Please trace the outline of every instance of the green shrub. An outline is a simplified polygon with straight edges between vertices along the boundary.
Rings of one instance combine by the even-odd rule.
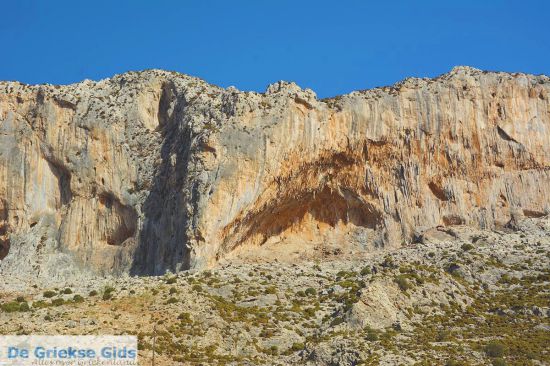
[[[43,300],[38,300],[40,301],[34,301],[32,305],[33,308],[45,308],[51,305],[47,303]]]
[[[501,358],[496,358],[492,360],[492,365],[495,366],[506,366],[506,362]]]
[[[505,352],[505,346],[501,343],[497,341],[491,341],[486,345],[484,350],[487,355],[488,356],[492,358],[499,358],[503,356]]]
[[[177,319],[182,321],[184,323],[190,323],[192,322],[190,314],[186,312],[182,312],[184,313],[180,313]]]
[[[316,310],[314,307],[311,307],[304,309],[304,313],[306,317],[311,317],[315,316]]]
[[[80,303],[84,301],[84,299],[81,295],[77,294],[76,293],[73,297],[73,301],[76,303]]]
[[[52,318],[49,314],[45,316],[44,319],[44,320],[49,321],[53,320],[52,319]]]
[[[93,290],[89,292],[89,296],[94,297],[92,296],[97,296],[98,294],[99,293],[95,290]]]
[[[310,296],[315,296],[317,293],[317,291],[313,288],[310,287],[305,290],[305,295]]]
[[[102,298],[104,300],[109,300],[113,298],[113,294],[112,294],[115,290],[116,289],[110,286],[106,286],[108,287],[105,287]]]
[[[51,300],[51,305],[54,306],[60,306],[64,304],[64,300],[61,298],[58,298]]]
[[[291,347],[290,349],[293,351],[299,351],[304,349],[305,347],[303,343],[299,342],[294,342]]]
[[[363,268],[360,272],[361,275],[363,276],[371,274],[371,268],[368,266],[367,266]]]
[[[18,296],[20,297],[17,297],[16,301],[19,303],[25,302],[25,298],[22,296]]]
[[[371,342],[379,340],[378,339],[378,335],[376,331],[368,329],[366,336],[366,340]]]
[[[178,300],[176,298],[172,297],[170,298],[166,301],[166,304],[173,304],[178,302]]]
[[[200,292],[202,291],[202,287],[198,284],[196,284],[192,286],[192,289],[195,291]]]
[[[175,287],[171,287],[169,291],[169,294],[172,295],[177,293],[177,289]]]
[[[396,276],[394,280],[400,289],[404,292],[405,292],[411,288],[411,287],[409,283],[405,276],[401,275],[397,276]]]
[[[174,277],[171,277],[167,279],[166,280],[166,284],[175,284],[177,281],[177,277],[173,276]]]
[[[5,303],[0,306],[2,310],[3,311],[8,313],[20,311],[20,303],[19,303],[15,301],[11,302]]]
[[[394,268],[395,266],[395,265],[394,261],[392,257],[388,255],[388,256],[385,257],[383,262],[381,263],[382,267],[387,268]]]
[[[274,286],[270,286],[266,288],[264,292],[266,293],[264,294],[276,294],[277,292],[277,288]]]
[[[72,294],[73,292],[71,288],[65,288],[62,293],[65,294]]]
[[[43,292],[43,296],[46,298],[51,298],[55,296],[56,296],[57,293],[54,291],[50,290]]]
[[[338,278],[342,278],[351,277],[355,274],[354,272],[350,272],[342,270],[336,274],[337,279]]]
[[[30,308],[27,302],[24,302],[20,303],[20,306],[19,311],[23,312],[30,311]]]
[[[474,246],[468,243],[466,243],[462,245],[461,248],[464,251],[468,251],[474,249]]]

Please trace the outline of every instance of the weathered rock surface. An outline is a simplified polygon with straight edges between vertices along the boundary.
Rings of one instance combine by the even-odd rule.
[[[320,101],[313,92],[283,81],[270,85],[264,94],[220,88],[189,76],[157,70],[127,73],[97,82],[88,81],[66,86],[39,85],[30,86],[14,82],[0,82],[0,271],[5,275],[35,275],[56,279],[87,272],[153,274],[209,266],[224,258],[261,254],[272,258],[335,255],[345,253],[360,254],[381,246],[396,247],[416,239],[431,227],[461,224],[490,229],[496,226],[513,226],[522,217],[544,216],[550,207],[550,77],[486,72],[466,67],[458,67],[436,79],[408,79],[393,86],[358,92]]]

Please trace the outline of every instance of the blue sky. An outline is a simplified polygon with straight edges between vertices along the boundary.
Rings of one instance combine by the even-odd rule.
[[[130,70],[161,68],[190,74],[225,87],[233,85],[242,90],[263,91],[268,84],[281,79],[296,81],[300,86],[312,88],[321,98],[373,87],[391,84],[408,76],[435,76],[448,71],[455,65],[468,65],[488,70],[515,71],[550,74],[550,1],[523,0],[519,1],[444,1],[343,1],[304,0],[242,1],[154,1],[124,0],[64,1],[0,0],[2,15],[0,26],[0,80],[17,80],[28,83],[47,83],[65,84],[86,79],[99,79]]]

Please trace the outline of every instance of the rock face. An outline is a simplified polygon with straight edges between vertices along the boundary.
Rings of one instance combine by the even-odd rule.
[[[282,81],[269,86],[264,94],[220,88],[189,76],[157,70],[127,73],[97,82],[88,81],[66,86],[30,86],[14,82],[0,82],[0,273],[14,275],[33,274],[50,278],[66,277],[76,273],[153,274],[210,266],[222,259],[262,252],[271,257],[349,252],[357,255],[382,246],[399,246],[414,240],[429,228],[462,224],[489,229],[501,225],[513,226],[521,216],[542,217],[550,208],[550,77],[486,72],[466,67],[458,67],[436,79],[408,79],[393,86],[358,92],[320,101],[312,91]]]

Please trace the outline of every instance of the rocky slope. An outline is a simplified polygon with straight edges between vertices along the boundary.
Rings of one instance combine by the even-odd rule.
[[[516,230],[477,230],[464,226],[427,231],[416,244],[394,250],[381,250],[360,258],[339,258],[328,261],[306,261],[299,265],[277,261],[254,263],[231,260],[214,270],[188,271],[161,277],[121,277],[88,282],[78,281],[60,282],[45,288],[2,290],[11,285],[8,278],[0,277],[0,334],[134,334],[139,337],[139,364],[150,365],[154,346],[156,365],[414,365],[550,365],[550,220],[540,219],[517,220]]]
[[[57,280],[85,273],[122,274],[157,274],[184,269],[208,267],[222,259],[254,256],[317,258],[347,254],[360,255],[381,247],[397,247],[412,242],[429,228],[462,224],[488,229],[507,225],[513,227],[520,218],[544,216],[550,204],[549,164],[550,152],[550,79],[545,76],[485,72],[460,66],[435,79],[408,79],[393,86],[358,92],[320,101],[313,92],[283,81],[270,85],[264,94],[220,88],[189,76],[157,70],[123,74],[98,82],[86,81],[68,86],[26,85],[15,82],[0,82],[0,273],[14,277],[20,275]]]

